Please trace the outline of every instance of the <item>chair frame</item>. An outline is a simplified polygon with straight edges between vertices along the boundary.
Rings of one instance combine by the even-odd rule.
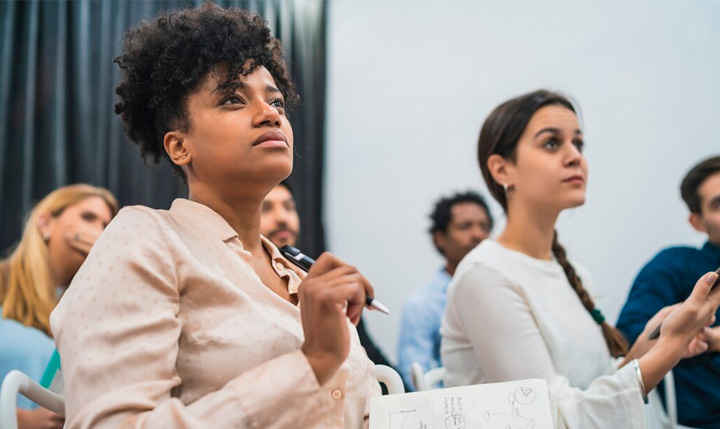
[[[65,406],[64,397],[41,386],[22,372],[17,370],[13,370],[8,373],[4,379],[0,391],[0,428],[5,429],[18,429],[17,416],[17,397],[19,392],[29,399],[41,406],[61,415],[65,416]]]

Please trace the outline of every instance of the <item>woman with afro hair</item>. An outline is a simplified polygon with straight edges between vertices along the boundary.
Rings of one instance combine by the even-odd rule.
[[[116,112],[121,115],[128,138],[139,146],[143,156],[157,162],[165,156],[188,183],[189,198],[176,200],[168,211],[138,206],[124,208],[106,230],[52,315],[51,322],[62,363],[65,385],[67,428],[140,427],[261,428],[360,427],[367,423],[369,397],[380,394],[373,367],[359,343],[353,323],[358,322],[367,296],[374,290],[356,269],[328,254],[321,255],[307,275],[297,271],[259,231],[261,207],[265,195],[292,172],[293,134],[286,112],[299,101],[282,56],[282,48],[259,16],[237,9],[222,9],[208,2],[200,7],[163,14],[126,32],[124,52],[116,59],[123,73]]]

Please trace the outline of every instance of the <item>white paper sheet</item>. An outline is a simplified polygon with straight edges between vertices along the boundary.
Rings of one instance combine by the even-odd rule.
[[[370,412],[370,429],[552,429],[552,422],[546,382],[538,378],[518,381],[485,384],[378,397],[372,398]]]

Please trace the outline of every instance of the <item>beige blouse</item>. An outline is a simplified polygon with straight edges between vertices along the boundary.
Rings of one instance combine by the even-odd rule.
[[[355,328],[349,323],[352,341],[350,355],[332,379],[321,387],[300,348],[304,339],[299,309],[264,286],[252,268],[252,255],[244,249],[236,233],[222,217],[204,205],[178,198],[168,212],[140,206],[124,208],[103,233],[50,318],[64,373],[68,428],[129,427],[168,428],[287,428],[361,427],[369,407],[369,398],[380,393],[372,364],[360,344]],[[263,239],[277,273],[288,280],[289,293],[296,293],[301,279],[270,241]]]

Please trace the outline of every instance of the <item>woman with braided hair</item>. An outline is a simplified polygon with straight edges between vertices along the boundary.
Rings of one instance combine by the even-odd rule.
[[[495,109],[484,123],[479,139],[478,154],[481,171],[490,191],[507,213],[507,226],[495,240],[487,239],[467,255],[458,267],[448,291],[448,303],[442,326],[442,358],[447,370],[445,386],[453,386],[536,378],[547,379],[554,425],[558,428],[643,428],[658,416],[646,411],[647,394],[681,358],[705,352],[705,330],[720,302],[720,290],[709,291],[718,274],[708,273],[698,281],[692,295],[685,303],[661,310],[647,325],[639,340],[630,349],[619,331],[608,324],[590,297],[591,279],[585,270],[569,260],[558,240],[555,224],[561,211],[584,204],[588,168],[583,153],[583,137],[573,105],[563,95],[541,90],[509,100]],[[662,321],[660,339],[650,341],[647,336]]]

